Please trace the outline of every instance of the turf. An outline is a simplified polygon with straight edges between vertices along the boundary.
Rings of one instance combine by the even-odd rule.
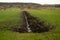
[[[41,19],[45,21],[50,23],[51,24],[56,26],[56,28],[51,31],[43,33],[22,33],[14,32],[7,30],[1,30],[0,33],[0,40],[60,40],[60,30],[59,32],[60,28],[59,30],[60,26],[60,10],[30,10],[28,11],[32,14],[30,15],[37,17],[39,19]],[[22,19],[21,15],[20,10],[15,8],[10,8],[12,9],[8,9],[4,11],[5,10],[1,10],[0,13],[0,27],[3,27],[5,25],[8,27],[14,26],[12,27],[18,27],[16,25],[22,24],[21,23]]]

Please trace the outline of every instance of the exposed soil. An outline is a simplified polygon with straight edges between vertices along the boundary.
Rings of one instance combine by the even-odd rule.
[[[14,28],[13,31],[20,32],[21,33],[28,32],[26,21],[25,16],[27,17],[27,21],[29,25],[29,27],[31,31],[31,32],[36,33],[48,32],[48,31],[52,30],[54,26],[53,26],[50,24],[42,20],[38,20],[37,18],[30,15],[27,11],[24,11],[22,12],[23,16],[23,25],[19,28]]]

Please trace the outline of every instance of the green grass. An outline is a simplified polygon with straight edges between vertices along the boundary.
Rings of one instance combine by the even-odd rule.
[[[15,27],[20,25],[21,19],[20,14],[20,10],[15,8],[12,9],[11,7],[10,9],[2,10],[0,12],[0,27]]]
[[[1,30],[0,33],[0,40],[60,40],[60,28],[59,30],[60,26],[60,10],[31,10],[28,12],[32,13],[30,14],[38,18],[39,19],[41,19],[52,24],[56,26],[56,29],[53,30],[49,32],[41,33],[22,33],[14,32],[7,30]],[[17,25],[21,24],[22,19],[21,14],[19,9],[13,8],[9,8],[11,9],[8,9],[4,11],[2,11],[4,10],[0,11],[0,27],[7,26],[8,27],[12,27],[10,26],[15,27],[19,27]]]
[[[41,37],[40,38],[41,34],[35,33],[36,34],[32,33],[19,33],[8,31],[1,31],[0,34],[0,40],[36,40],[43,39],[43,36]]]

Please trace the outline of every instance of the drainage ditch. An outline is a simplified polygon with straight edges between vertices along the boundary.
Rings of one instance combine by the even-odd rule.
[[[54,26],[42,20],[38,20],[37,18],[30,15],[27,11],[24,11],[22,12],[23,16],[23,24],[20,28],[16,28],[12,30],[18,32],[23,33],[27,32],[38,33],[47,32],[53,29],[54,27]]]

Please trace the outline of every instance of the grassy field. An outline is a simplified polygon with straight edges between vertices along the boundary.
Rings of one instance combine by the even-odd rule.
[[[4,31],[4,29],[0,30],[0,40],[60,40],[60,30],[59,32],[60,28],[60,10],[29,10],[29,11],[31,14],[32,15],[38,18],[39,19],[43,20],[50,23],[50,24],[55,25],[56,28],[55,28],[51,31],[43,33],[23,33],[13,32],[5,29]],[[0,28],[6,27],[10,28],[11,27],[19,27],[21,23],[22,19],[20,11],[17,7],[17,9],[15,8],[11,8],[4,11],[5,10],[2,10],[0,12]]]

